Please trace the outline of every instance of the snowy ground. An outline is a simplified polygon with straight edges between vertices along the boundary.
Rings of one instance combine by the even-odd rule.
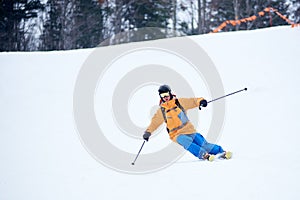
[[[226,94],[248,86],[248,92],[227,98],[226,104],[226,119],[218,143],[234,152],[234,158],[228,161],[204,162],[198,161],[188,154],[176,163],[160,171],[148,174],[134,175],[114,171],[97,162],[84,148],[76,131],[73,114],[73,94],[75,82],[81,66],[92,49],[62,52],[0,53],[0,200],[35,199],[144,199],[224,199],[299,199],[298,182],[300,175],[300,140],[299,131],[300,69],[299,65],[300,45],[300,29],[285,26],[267,29],[195,36],[191,38],[201,45],[212,59],[221,77]],[[163,143],[169,140],[165,136],[158,136],[145,145],[144,153],[160,147],[159,137]],[[129,151],[135,152],[140,148],[141,140],[137,140],[136,145],[128,145]],[[123,148],[127,147],[121,141],[114,141]],[[205,123],[199,128],[205,136]]]

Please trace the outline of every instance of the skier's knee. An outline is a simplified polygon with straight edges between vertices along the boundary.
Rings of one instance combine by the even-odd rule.
[[[176,140],[178,144],[179,144],[185,148],[183,149],[188,149],[191,144],[193,141],[194,140],[190,137],[186,135],[179,135]]]

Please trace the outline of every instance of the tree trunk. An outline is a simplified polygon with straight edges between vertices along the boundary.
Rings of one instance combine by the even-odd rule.
[[[202,17],[202,12],[201,8],[202,10],[201,0],[197,0],[198,4],[198,34],[202,34],[203,32]]]
[[[122,1],[118,0],[115,0],[115,11],[114,16],[115,14],[114,23],[114,31],[115,35],[120,35],[122,30],[121,31],[122,15],[122,5],[123,5]],[[116,44],[120,43],[120,38],[117,37],[115,40]]]
[[[207,32],[206,29],[206,7],[207,1],[205,0],[203,0],[202,9],[202,33],[206,33]]]
[[[177,24],[177,0],[173,0],[173,31],[176,31],[177,30],[177,26],[176,28]]]
[[[191,26],[192,30],[191,32],[193,35],[195,31],[194,26],[194,10],[193,1],[189,2],[191,3]]]
[[[234,8],[235,18],[236,22],[239,18],[239,4],[238,0],[234,0],[233,4],[234,2]],[[240,30],[239,29],[239,25],[237,24],[235,28],[236,31]]]

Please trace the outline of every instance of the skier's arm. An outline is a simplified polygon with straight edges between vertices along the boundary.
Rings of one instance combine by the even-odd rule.
[[[153,133],[164,121],[163,115],[161,109],[159,108],[156,112],[152,118],[150,125],[148,127],[145,132]]]
[[[190,109],[194,108],[199,107],[201,100],[205,100],[204,99],[203,97],[199,98],[180,98],[178,99],[180,104],[184,107],[183,108],[187,110]]]

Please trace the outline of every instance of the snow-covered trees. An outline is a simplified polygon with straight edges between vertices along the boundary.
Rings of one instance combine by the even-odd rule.
[[[109,40],[103,45],[108,45],[139,40],[152,39],[151,35],[147,34],[138,34],[139,39],[133,34],[138,28],[151,27],[159,27],[161,30],[153,39],[159,35],[160,38],[174,36],[174,31],[182,35],[189,35],[209,33],[226,20],[236,20],[255,15],[267,7],[273,7],[288,17],[295,22],[300,23],[300,5],[299,0],[228,0],[224,1],[216,0],[0,0],[0,51],[54,50],[60,50],[95,47],[108,38],[113,38],[115,40]],[[279,25],[286,24],[280,17],[271,13],[269,13],[264,16],[254,21],[250,21],[234,26],[228,25],[223,31],[247,30]],[[124,38],[115,38],[113,37],[119,33],[127,33],[131,32]]]

